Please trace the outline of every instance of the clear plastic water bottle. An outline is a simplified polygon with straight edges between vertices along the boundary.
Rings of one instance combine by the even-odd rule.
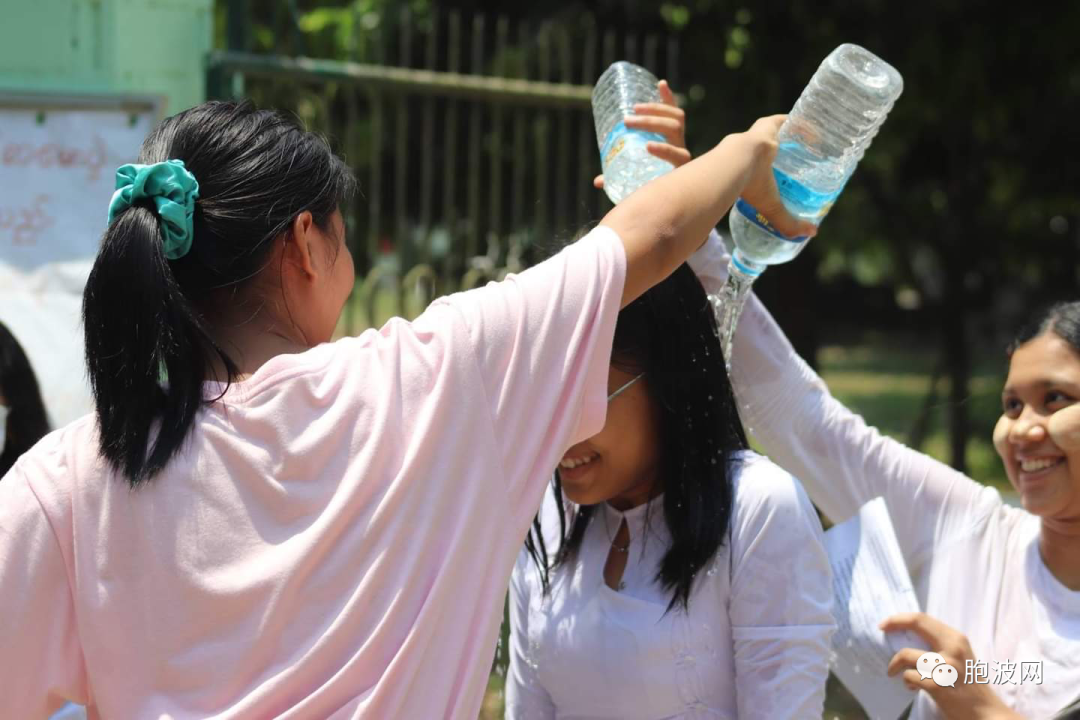
[[[673,165],[650,154],[647,149],[648,141],[667,142],[661,134],[626,128],[623,117],[633,113],[634,104],[663,101],[657,88],[658,79],[644,68],[622,60],[611,65],[599,78],[592,93],[592,105],[606,193],[615,204],[649,181],[673,169]]]
[[[779,148],[773,170],[784,205],[793,216],[819,225],[838,197],[902,91],[903,79],[893,67],[866,49],[853,44],[843,44],[826,57],[799,98],[779,132]],[[725,357],[730,366],[731,344],[738,318],[751,284],[768,266],[790,261],[805,247],[808,237],[788,238],[776,231],[765,217],[741,197],[730,212],[729,225],[734,243],[727,284],[713,301],[718,310]]]

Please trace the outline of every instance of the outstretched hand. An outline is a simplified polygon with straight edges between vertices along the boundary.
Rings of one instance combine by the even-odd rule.
[[[995,720],[1023,720],[1021,716],[1010,710],[988,684],[965,683],[967,661],[975,661],[974,653],[966,635],[925,613],[918,612],[893,615],[882,622],[880,627],[886,633],[906,630],[916,633],[926,644],[926,648],[904,648],[894,655],[888,669],[889,676],[900,675],[909,690],[927,692],[934,700],[943,716],[948,719]],[[927,648],[932,649],[957,673],[954,686],[940,686],[930,677],[923,677],[927,672],[920,673],[917,667],[918,659],[927,652]]]
[[[665,138],[666,142],[651,141],[646,144],[649,153],[678,167],[690,161],[692,157],[686,146],[685,136],[686,118],[685,111],[679,108],[674,94],[666,80],[660,80],[656,86],[663,102],[657,103],[641,103],[634,106],[634,114],[626,117],[624,123],[627,128],[660,134]],[[603,175],[598,175],[594,180],[594,186],[599,189],[604,188]]]

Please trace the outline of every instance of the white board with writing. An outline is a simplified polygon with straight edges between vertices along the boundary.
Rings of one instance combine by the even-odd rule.
[[[136,160],[142,141],[159,118],[156,102],[126,98],[65,99],[53,96],[7,96],[0,92],[0,321],[7,325],[27,353],[37,375],[54,429],[92,410],[92,402],[83,361],[83,337],[80,316],[82,291],[106,224],[107,209],[114,187],[116,167]]]

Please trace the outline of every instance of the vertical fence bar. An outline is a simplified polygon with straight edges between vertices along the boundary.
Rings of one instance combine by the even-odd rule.
[[[249,0],[229,0],[226,12],[226,42],[229,50],[242,51],[250,50],[249,43],[250,39],[249,30],[250,19]]]
[[[534,224],[539,242],[544,243],[549,240],[547,218],[550,211],[549,152],[551,127],[549,110],[538,109],[534,124],[537,189],[537,200]],[[551,78],[550,66],[551,30],[550,23],[545,22],[541,25],[538,37],[538,80],[546,82]]]
[[[576,204],[576,198],[571,197],[576,190],[570,176],[571,138],[571,123],[572,109],[564,108],[558,112],[558,128],[556,176],[555,221],[552,228],[555,233],[564,233],[571,223],[569,208]],[[572,84],[572,59],[568,32],[565,25],[560,25],[557,30],[556,39],[559,70],[559,83]]]
[[[458,175],[456,151],[459,140],[458,133],[458,115],[459,101],[448,98],[445,131],[443,169],[443,206],[442,219],[449,235],[449,246],[444,265],[444,276],[448,281],[460,272],[460,266],[457,261],[459,245],[456,190],[456,182]],[[461,65],[461,19],[459,11],[454,10],[449,13],[447,36],[447,71],[453,73],[459,73]],[[452,289],[457,289],[456,283]]]
[[[505,196],[502,179],[504,157],[503,152],[504,104],[497,100],[492,106],[492,134],[490,168],[490,182],[488,188],[490,203],[489,208],[490,216],[488,232],[488,249],[490,253],[493,242],[496,248],[502,247],[502,209]],[[506,54],[509,29],[509,22],[506,16],[500,16],[496,22],[495,58],[497,71],[500,76],[506,76]],[[501,253],[496,249],[496,263]]]
[[[595,135],[595,127],[591,111],[580,112],[579,123],[578,152],[578,192],[576,202],[578,227],[584,226],[591,218],[589,210],[594,204],[593,195],[603,194],[593,188],[592,183],[595,168],[600,167],[596,160],[598,153]],[[581,81],[583,85],[594,85],[599,74],[596,70],[595,64],[597,47],[596,21],[591,21],[587,24],[584,46]]]
[[[663,79],[665,74],[657,67],[657,52],[658,44],[656,36],[652,34],[645,35],[644,50],[644,66],[651,72],[658,75],[658,78]]]
[[[361,62],[367,59],[362,57],[360,41],[362,33],[364,11],[359,3],[352,4],[352,14],[351,19],[353,31],[350,35],[347,46],[349,58],[355,62]]]
[[[476,256],[479,243],[480,229],[480,175],[481,123],[482,103],[473,102],[470,109],[468,206],[468,222],[469,228],[466,247],[466,260]],[[483,15],[476,15],[473,24],[471,69],[472,75],[482,75],[484,27],[485,21]]]
[[[526,156],[526,110],[519,106],[514,112],[512,180],[513,187],[511,202],[511,232],[520,233],[525,231],[524,209],[525,175],[527,165]],[[530,39],[527,22],[521,21],[518,26],[517,36],[519,51],[523,54],[518,74],[520,78],[527,79],[529,75],[529,51]]]
[[[360,177],[357,159],[360,155],[361,135],[358,88],[350,86],[344,88],[347,126],[344,134],[346,146],[346,160],[350,165],[356,177]],[[358,277],[366,274],[371,268],[371,258],[362,256],[362,247],[359,242],[362,225],[362,196],[357,196],[350,201],[349,214],[352,222],[347,226],[350,250],[360,259]],[[356,334],[358,330],[357,306],[354,295],[345,305],[344,324],[346,334]]]
[[[666,73],[668,81],[673,88],[679,87],[680,78],[678,72],[678,65],[679,45],[677,36],[672,35],[667,37],[666,48],[667,55],[666,64]]]
[[[296,0],[287,0],[289,24],[290,37],[292,45],[293,54],[303,56],[305,53],[305,45],[300,26],[300,12]]]
[[[382,202],[382,155],[385,109],[384,94],[381,89],[368,86],[371,109],[371,171],[369,193],[369,228],[367,248],[368,268],[373,267],[378,261],[380,253]],[[374,54],[377,62],[384,65],[386,51],[383,36],[380,34],[375,36]],[[369,322],[375,323],[374,318],[369,318]]]
[[[624,59],[635,64],[640,64],[641,61],[638,56],[638,43],[636,34],[632,32],[628,32],[624,40]]]
[[[400,92],[395,99],[396,106],[394,196],[395,221],[394,226],[395,250],[398,256],[402,275],[412,266],[414,258],[412,239],[409,235],[407,213],[408,181],[409,115],[408,110],[409,96]],[[411,14],[407,6],[400,11],[398,56],[400,67],[408,67],[411,56]]]
[[[422,162],[420,224],[423,239],[419,259],[423,263],[429,263],[431,258],[432,216],[434,173],[434,128],[436,107],[434,95],[429,94],[424,103],[422,138]],[[427,32],[425,54],[425,67],[430,70],[435,70],[438,44],[438,10],[432,9],[430,19],[430,25]]]
[[[613,30],[609,29],[604,32],[603,47],[603,67],[605,68],[609,66],[617,60],[617,37]]]
[[[604,32],[603,45],[603,62],[602,67],[605,69],[618,60],[617,53],[617,38],[615,32],[610,29]],[[605,192],[595,193],[595,217],[602,217],[612,206]]]

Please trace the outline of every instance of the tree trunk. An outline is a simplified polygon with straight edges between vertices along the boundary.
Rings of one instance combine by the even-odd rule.
[[[968,389],[970,377],[970,355],[966,336],[967,320],[966,293],[964,287],[963,264],[946,257],[946,284],[942,317],[942,326],[947,372],[950,384],[947,423],[949,430],[950,464],[959,471],[967,473],[966,451],[970,430],[968,419]]]

